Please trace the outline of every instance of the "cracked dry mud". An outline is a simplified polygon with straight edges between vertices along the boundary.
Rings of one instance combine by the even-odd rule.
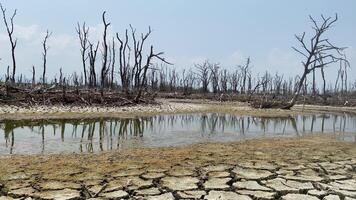
[[[315,136],[296,139],[265,139],[223,144],[219,143],[201,144],[182,147],[132,150],[123,152],[114,152],[101,154],[81,155],[9,156],[0,158],[0,200],[22,199],[150,199],[160,200],[181,199],[201,199],[214,200],[221,199],[230,200],[272,199],[295,200],[303,199],[316,200],[320,199],[327,200],[349,200],[356,199],[356,145],[352,143],[344,143],[336,141],[330,136]]]

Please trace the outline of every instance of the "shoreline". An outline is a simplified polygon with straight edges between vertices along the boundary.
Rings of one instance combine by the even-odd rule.
[[[127,117],[148,116],[163,114],[203,113],[213,112],[220,113],[224,113],[240,115],[248,115],[265,117],[282,116],[286,116],[300,114],[327,113],[345,113],[356,114],[356,107],[338,107],[330,106],[308,105],[296,105],[291,110],[271,109],[257,109],[250,107],[247,103],[235,102],[223,102],[204,100],[202,101],[186,99],[182,100],[172,99],[158,99],[156,104],[147,104],[130,106],[116,107],[102,107],[94,106],[90,107],[82,106],[39,106],[29,107],[7,106],[0,106],[0,120],[11,120],[34,119],[58,119],[62,118],[67,119],[75,119],[98,118],[104,117],[115,118]]]

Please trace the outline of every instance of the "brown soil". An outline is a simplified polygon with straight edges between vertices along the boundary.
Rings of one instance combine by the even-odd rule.
[[[162,195],[168,199],[177,199],[182,197],[183,193],[201,191],[201,198],[214,199],[215,192],[229,191],[220,195],[239,195],[255,198],[261,191],[256,192],[254,188],[244,188],[238,187],[246,181],[256,181],[262,187],[266,187],[272,198],[278,198],[290,193],[303,195],[308,193],[318,199],[330,194],[336,194],[341,198],[356,196],[356,153],[356,147],[354,143],[346,143],[337,141],[333,136],[319,135],[295,139],[265,139],[231,143],[213,143],[171,148],[141,149],[127,151],[98,154],[77,155],[25,156],[5,156],[0,159],[0,178],[3,185],[2,194],[13,197],[31,197],[44,199],[49,195],[60,191],[72,194],[78,198],[87,198],[95,196],[107,197],[116,194],[118,198],[141,199],[148,199]],[[139,193],[144,189],[157,190],[154,194]],[[283,189],[280,184],[290,184],[290,190]],[[90,192],[94,186],[99,189],[95,192]],[[309,183],[307,188],[303,188],[302,183]],[[321,195],[314,194],[314,190],[319,191]],[[109,192],[117,192],[113,194]]]

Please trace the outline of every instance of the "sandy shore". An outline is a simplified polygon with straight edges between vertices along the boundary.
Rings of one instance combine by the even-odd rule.
[[[164,99],[158,99],[157,104],[129,106],[123,107],[89,107],[67,106],[40,106],[28,107],[6,106],[0,106],[0,119],[12,119],[16,120],[23,119],[42,119],[65,118],[82,118],[105,117],[126,117],[150,115],[160,114],[181,113],[210,112],[216,112],[229,113],[243,115],[266,116],[283,116],[304,113],[342,112],[356,113],[356,107],[341,107],[304,105],[296,105],[292,110],[268,109],[256,109],[249,107],[247,103],[231,102],[222,102],[203,100],[186,100]]]

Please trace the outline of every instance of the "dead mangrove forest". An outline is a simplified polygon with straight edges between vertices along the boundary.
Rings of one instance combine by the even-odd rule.
[[[171,63],[165,59],[163,51],[157,51],[153,44],[149,44],[149,38],[153,32],[150,26],[145,33],[140,33],[130,24],[123,34],[116,33],[113,37],[108,36],[108,30],[112,25],[105,11],[101,15],[102,24],[104,28],[100,40],[96,41],[89,38],[91,31],[85,22],[79,23],[75,28],[80,46],[78,53],[82,63],[73,74],[63,75],[62,68],[58,68],[58,75],[54,77],[47,77],[47,64],[49,47],[48,42],[51,38],[52,32],[48,29],[42,41],[42,66],[32,66],[32,77],[27,77],[17,71],[17,47],[18,39],[14,36],[17,11],[10,13],[1,5],[3,20],[11,47],[11,64],[7,65],[7,73],[0,78],[0,100],[1,104],[25,106],[58,104],[101,105],[119,106],[142,103],[153,103],[155,98],[204,98],[222,101],[244,101],[257,108],[279,108],[288,109],[297,103],[352,106],[356,105],[356,80],[349,80],[348,75],[350,66],[344,51],[346,47],[339,47],[326,37],[328,31],[335,28],[335,24],[338,20],[337,15],[330,17],[323,16],[316,18],[310,17],[312,28],[295,37],[297,45],[293,48],[296,53],[301,55],[303,59],[300,66],[304,73],[294,77],[290,77],[283,74],[266,72],[261,74],[254,73],[252,65],[253,57],[247,57],[245,63],[236,63],[236,66],[223,66],[218,63],[207,60],[179,70]],[[338,72],[334,80],[325,80],[326,67],[338,67]],[[321,84],[316,81],[318,76],[322,78]]]

